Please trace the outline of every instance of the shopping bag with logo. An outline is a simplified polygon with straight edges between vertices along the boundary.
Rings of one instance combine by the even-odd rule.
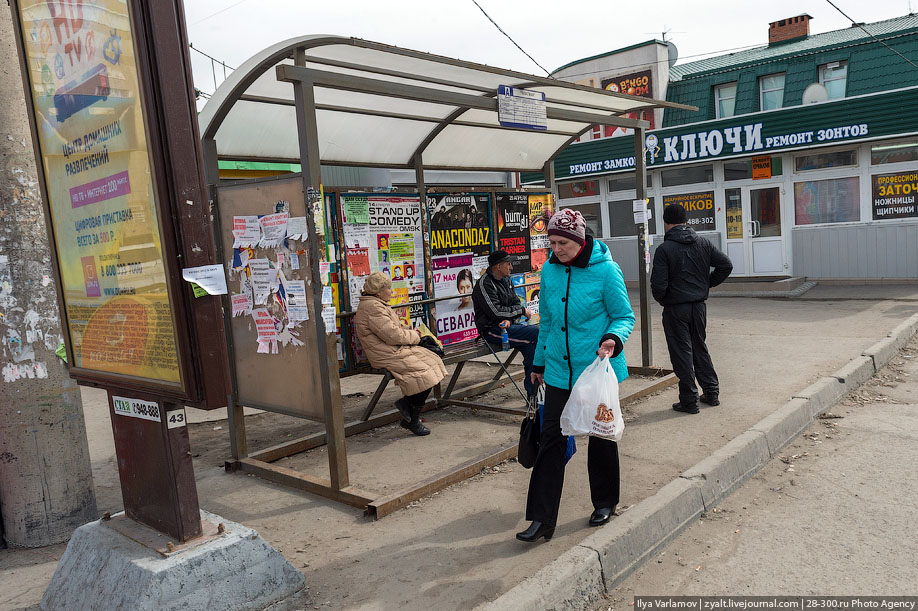
[[[615,441],[621,440],[624,427],[619,400],[618,380],[608,357],[597,357],[592,364],[585,369],[576,382],[562,413],[560,422],[563,435],[578,435],[587,434]]]

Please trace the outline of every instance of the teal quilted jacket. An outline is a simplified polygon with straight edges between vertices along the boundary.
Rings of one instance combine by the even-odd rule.
[[[629,301],[621,269],[612,259],[607,245],[588,237],[587,247],[593,246],[588,258],[586,248],[570,266],[562,264],[553,255],[542,268],[540,291],[540,329],[534,365],[538,371],[543,367],[546,384],[563,389],[571,389],[583,370],[596,359],[596,350],[606,334],[615,334],[624,344],[633,329],[635,317]],[[611,362],[620,382],[628,376],[624,353],[619,353]]]

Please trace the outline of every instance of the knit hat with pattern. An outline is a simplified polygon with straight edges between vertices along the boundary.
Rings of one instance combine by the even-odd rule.
[[[554,235],[566,238],[582,245],[585,243],[586,229],[585,219],[579,211],[573,210],[565,207],[553,215],[549,220],[547,232],[549,236]]]

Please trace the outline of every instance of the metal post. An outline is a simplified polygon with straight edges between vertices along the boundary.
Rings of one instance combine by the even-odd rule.
[[[554,156],[543,165],[543,173],[545,185],[545,188],[551,192],[553,200],[553,205],[557,205],[558,196],[555,181],[554,160]]]
[[[414,160],[417,187],[421,206],[421,222],[424,247],[423,251],[425,271],[425,291],[429,299],[434,297],[433,287],[431,253],[430,246],[430,236],[426,189],[422,157],[419,153]],[[430,331],[436,333],[436,305],[432,302],[428,307],[428,317],[427,324]]]
[[[334,335],[329,342],[322,316],[322,281],[319,269],[319,253],[314,215],[315,205],[321,202],[321,171],[316,124],[316,107],[312,80],[308,78],[294,83],[294,93],[304,193],[306,205],[306,220],[310,238],[308,242],[310,263],[311,284],[313,289],[313,319],[317,336],[317,363],[327,367],[326,375],[321,376],[322,382],[321,387],[328,447],[330,481],[333,489],[338,490],[349,486],[349,481],[345,441],[344,420],[340,392],[332,393],[333,388],[338,389],[340,384],[337,361],[331,366],[334,347]],[[295,53],[295,65],[305,66],[305,49],[299,47]]]
[[[230,436],[230,449],[232,458],[236,460],[247,457],[247,442],[243,406],[237,402],[238,390],[235,364],[236,360],[230,317],[223,315],[224,331],[228,350],[231,385],[231,392],[227,402],[227,411]],[[219,207],[219,197],[218,193],[219,177],[217,145],[213,138],[203,138],[202,143],[202,151],[204,162],[204,169],[210,210],[213,211]],[[227,257],[220,239],[214,239],[218,260],[226,261]],[[217,236],[222,235],[224,229],[220,223],[220,214],[214,214],[214,231]],[[224,296],[224,311],[231,311],[229,296]]]
[[[153,397],[115,396],[116,391],[108,390],[108,397],[125,512],[132,519],[171,536],[180,544],[203,534],[184,406],[178,404],[157,400]]]
[[[638,226],[638,260],[641,328],[642,346],[642,366],[649,367],[653,361],[652,346],[652,329],[650,317],[650,292],[649,277],[650,265],[648,235],[649,224],[645,215],[644,223]],[[644,153],[644,137],[645,131],[643,127],[637,127],[634,131],[636,199],[646,199],[646,165]]]

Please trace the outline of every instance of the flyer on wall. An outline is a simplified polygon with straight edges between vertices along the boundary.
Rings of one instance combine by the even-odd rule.
[[[528,196],[531,263],[531,271],[539,272],[549,257],[549,244],[547,232],[549,219],[554,212],[554,204],[551,194],[533,194]]]
[[[125,1],[98,0],[80,5],[77,16],[63,19],[55,2],[23,3],[18,6],[28,77],[52,221],[55,231],[64,305],[75,366],[103,372],[136,376],[171,383],[181,384],[178,352],[147,142],[130,15]]]
[[[362,282],[353,279],[364,277],[377,270],[385,273],[392,279],[394,294],[401,296],[424,292],[424,281],[423,237],[421,231],[421,208],[418,196],[351,194],[341,194],[342,208],[345,214],[343,230],[346,250],[345,256],[350,280],[350,309],[356,309],[360,294],[354,290],[356,283],[362,287]]]
[[[471,300],[471,293],[475,283],[487,267],[487,255],[491,252],[492,240],[490,225],[490,199],[489,195],[467,194],[432,194],[427,198],[428,213],[430,217],[431,239],[430,245],[434,292],[435,297],[455,296],[459,298],[436,303],[436,335],[444,345],[476,338],[478,334],[474,322],[474,311]]]
[[[526,273],[532,269],[530,248],[531,244],[528,195],[524,193],[499,193],[496,200],[497,206],[497,247],[509,253],[511,260],[513,273]]]

